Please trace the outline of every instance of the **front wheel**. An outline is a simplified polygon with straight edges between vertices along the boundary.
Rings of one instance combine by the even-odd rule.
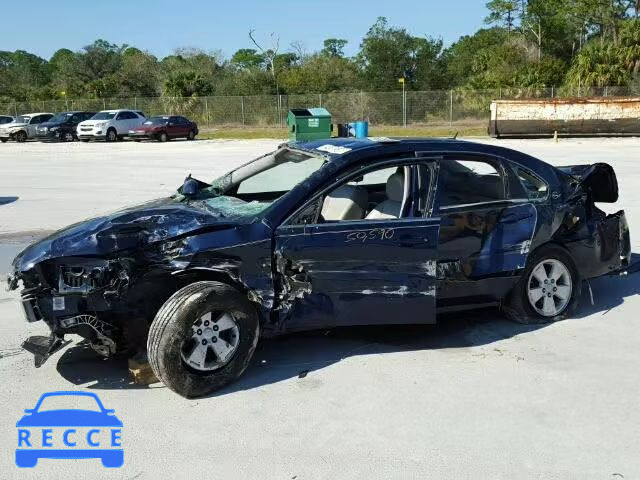
[[[106,136],[106,141],[109,142],[114,142],[118,140],[118,136],[116,130],[112,128],[108,130]]]
[[[510,318],[521,323],[539,323],[555,321],[563,319],[570,315],[577,307],[581,291],[581,280],[573,261],[565,250],[556,246],[551,245],[541,247],[530,256],[523,274],[511,293],[504,307],[505,311]]]
[[[64,132],[59,137],[61,141],[66,142],[73,142],[75,139],[73,133],[69,132]]]
[[[248,366],[257,344],[259,333],[259,323],[256,310],[243,293],[224,283],[211,281],[202,281],[188,285],[171,296],[159,310],[150,328],[147,344],[149,362],[156,376],[170,389],[187,398],[197,397],[214,392],[238,378]]]
[[[158,137],[158,140],[161,142],[167,142],[168,138],[168,136],[166,132],[161,132]]]
[[[195,139],[196,134],[194,130],[190,130],[192,131],[189,131],[187,138],[190,142],[191,141]]]
[[[0,138],[0,141],[3,143],[5,143],[9,140],[6,138]]]
[[[15,140],[20,143],[22,143],[26,142],[27,138],[27,136],[26,132],[22,131],[20,131],[15,134]]]

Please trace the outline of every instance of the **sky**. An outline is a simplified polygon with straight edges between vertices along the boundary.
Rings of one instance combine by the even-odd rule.
[[[220,50],[227,59],[238,49],[252,47],[248,34],[249,29],[254,29],[257,39],[269,45],[271,32],[280,37],[280,51],[289,51],[291,42],[300,42],[309,53],[320,49],[325,38],[342,38],[350,41],[345,51],[350,56],[357,52],[360,41],[379,15],[387,17],[390,25],[404,27],[414,36],[428,35],[442,40],[448,45],[462,35],[473,33],[483,25],[483,19],[486,15],[485,0],[377,0],[222,0],[112,0],[108,2],[69,0],[56,1],[30,0],[26,3],[13,1],[2,2],[2,34],[0,38],[0,50],[25,50],[47,59],[59,48],[78,50],[99,38],[118,44],[128,44],[150,52],[160,58],[170,54],[178,47],[194,47],[209,51]]]

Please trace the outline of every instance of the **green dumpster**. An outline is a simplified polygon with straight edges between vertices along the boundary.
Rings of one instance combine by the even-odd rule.
[[[287,122],[289,134],[289,139],[293,141],[306,141],[327,138],[331,137],[332,128],[330,112],[324,108],[313,108],[305,109],[298,108],[292,109],[288,112]]]

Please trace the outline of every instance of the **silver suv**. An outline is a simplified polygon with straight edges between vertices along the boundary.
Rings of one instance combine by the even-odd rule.
[[[36,129],[38,125],[51,119],[55,114],[38,112],[20,115],[13,120],[12,122],[0,125],[0,141],[3,143],[9,140],[14,140],[18,142],[24,142],[28,139],[36,137]]]

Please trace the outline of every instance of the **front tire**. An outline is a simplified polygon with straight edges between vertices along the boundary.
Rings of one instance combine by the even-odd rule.
[[[106,136],[105,138],[106,142],[115,142],[118,140],[118,136],[116,131],[114,128],[110,128],[107,132]]]
[[[509,318],[520,323],[529,324],[552,322],[564,319],[571,315],[577,307],[581,293],[581,280],[575,264],[570,256],[563,248],[553,245],[546,245],[533,252],[529,259],[520,279],[510,294],[503,308]]]
[[[5,143],[9,140],[6,138],[0,138],[0,141],[3,143]]]
[[[195,139],[196,134],[194,130],[190,130],[187,137],[187,140],[192,141]]]
[[[168,136],[166,132],[161,132],[158,137],[158,140],[163,143],[168,141]]]
[[[243,293],[224,283],[211,281],[201,281],[186,286],[171,296],[159,310],[150,328],[147,344],[149,362],[156,376],[173,391],[187,398],[197,397],[212,393],[237,379],[247,367],[255,350],[259,336],[259,322],[256,310]]]
[[[26,142],[27,138],[27,136],[26,132],[22,131],[20,131],[15,134],[15,140],[20,143],[22,143]]]
[[[70,132],[63,132],[59,137],[59,139],[63,142],[72,142],[75,140],[75,136]]]

